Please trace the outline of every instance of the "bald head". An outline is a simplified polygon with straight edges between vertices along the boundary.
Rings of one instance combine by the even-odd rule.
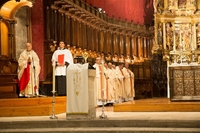
[[[31,51],[32,49],[32,44],[30,43],[26,43],[26,49],[27,51]]]

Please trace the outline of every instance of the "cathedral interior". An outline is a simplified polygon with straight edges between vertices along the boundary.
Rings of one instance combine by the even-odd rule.
[[[178,133],[193,132],[200,132],[200,42],[200,0],[0,0],[0,128],[0,132],[92,132],[138,132],[161,132],[165,133],[174,132]],[[88,85],[86,93],[90,100],[82,98],[78,104],[89,112],[78,112],[78,114],[71,114],[66,111],[69,106],[76,106],[68,101],[69,95],[59,96],[51,89],[55,87],[55,64],[52,66],[52,55],[59,47],[59,42],[65,42],[65,48],[71,52],[75,63],[83,63],[87,62],[90,66],[88,70]],[[134,75],[134,95],[131,100],[120,103],[114,103],[105,107],[102,99],[102,106],[96,106],[94,79],[97,69],[90,69],[95,63],[97,58],[101,58],[102,63],[111,63],[116,66],[127,63],[129,64],[129,69]],[[27,42],[31,43],[34,51],[39,57],[41,69],[39,76],[39,89],[42,97],[20,98],[18,71],[20,53],[25,51]],[[102,89],[103,78],[99,78]],[[51,119],[57,119],[56,115],[60,118],[55,121]],[[82,104],[83,100],[88,107]],[[78,97],[79,93],[73,94]],[[108,114],[108,119],[107,117],[104,113]]]
[[[134,79],[136,96],[135,99],[159,97],[169,97],[173,100],[186,98],[197,99],[200,93],[199,66],[200,61],[199,40],[199,18],[200,0],[162,0],[146,0],[134,1],[128,0],[124,2],[120,1],[114,4],[114,0],[107,1],[105,0],[98,1],[94,0],[35,0],[1,0],[0,5],[1,10],[0,15],[0,94],[0,98],[6,98],[18,97],[17,72],[19,54],[24,50],[24,43],[31,42],[40,59],[41,68],[40,79],[40,87],[47,95],[51,95],[50,89],[52,84],[52,75],[51,58],[52,54],[57,48],[60,41],[65,41],[66,48],[70,50],[73,56],[83,56],[84,53],[87,53],[87,60],[92,66],[95,62],[96,57],[102,57],[106,62],[110,62],[116,65],[120,63],[129,62],[130,68],[134,74]]]

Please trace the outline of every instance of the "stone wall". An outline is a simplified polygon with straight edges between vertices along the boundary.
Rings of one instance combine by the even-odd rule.
[[[23,7],[19,9],[16,13],[15,18],[16,22],[15,27],[16,47],[16,59],[18,60],[19,57],[21,52],[24,50],[25,50],[25,45],[27,41],[27,26],[26,28],[27,20],[27,14],[26,7]]]

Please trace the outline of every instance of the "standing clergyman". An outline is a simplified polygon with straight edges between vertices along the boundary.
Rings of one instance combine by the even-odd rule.
[[[56,64],[55,74],[56,78],[56,84],[57,92],[59,96],[66,96],[66,69],[69,64],[73,64],[73,58],[71,52],[67,49],[65,47],[65,43],[62,41],[60,41],[59,45],[59,49],[54,52],[52,56],[52,62]]]
[[[26,46],[26,50],[23,51],[20,55],[18,62],[18,75],[20,91],[19,96],[21,97],[23,96],[28,97],[32,97],[36,95],[39,95],[39,80],[40,66],[39,59],[37,55],[32,49],[32,45],[31,43],[27,43]]]

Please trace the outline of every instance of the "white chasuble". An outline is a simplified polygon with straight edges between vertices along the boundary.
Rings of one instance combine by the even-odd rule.
[[[67,114],[88,114],[88,63],[84,64],[70,64],[67,69],[67,95]]]

